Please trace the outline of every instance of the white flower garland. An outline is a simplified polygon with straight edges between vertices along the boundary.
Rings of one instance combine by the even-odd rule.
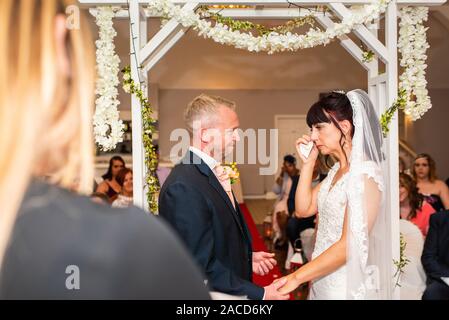
[[[249,51],[274,53],[285,51],[293,51],[327,44],[333,39],[349,33],[358,25],[367,24],[376,19],[385,11],[388,5],[393,0],[374,0],[370,5],[360,6],[352,11],[350,16],[344,18],[342,22],[324,31],[312,28],[305,34],[301,35],[289,33],[281,34],[274,32],[264,35],[255,37],[250,33],[243,33],[237,30],[230,30],[228,26],[217,22],[212,28],[212,22],[205,20],[198,14],[192,11],[188,11],[168,0],[154,0],[149,2],[149,10],[154,14],[159,15],[166,19],[174,19],[185,27],[190,27],[198,31],[198,34],[206,38],[210,38],[218,43],[233,46],[240,49],[245,49]],[[400,16],[398,48],[402,57],[400,63],[404,70],[400,77],[399,87],[406,91],[407,101],[403,111],[414,120],[419,119],[432,105],[426,88],[427,82],[425,78],[426,60],[426,51],[429,47],[426,37],[427,28],[423,27],[423,22],[428,20],[428,7],[406,7],[400,10]]]
[[[304,35],[293,34],[291,33],[281,34],[274,32],[264,35],[256,37],[249,33],[242,33],[237,30],[229,30],[228,26],[218,23],[212,28],[212,22],[202,19],[199,15],[192,11],[183,10],[180,6],[176,5],[169,0],[154,0],[149,2],[149,8],[153,13],[169,19],[173,18],[185,27],[191,27],[199,32],[203,37],[212,39],[217,43],[230,45],[240,49],[245,49],[249,51],[274,53],[285,51],[296,51],[300,49],[309,48],[321,45],[326,45],[333,39],[349,33],[356,27],[362,24],[369,23],[378,18],[386,9],[391,0],[373,0],[372,4],[364,6],[357,10],[353,10],[351,15],[343,20],[343,21],[324,31],[312,28]]]
[[[124,125],[119,116],[118,106],[120,103],[117,98],[118,94],[117,86],[119,83],[118,75],[120,70],[119,68],[120,60],[118,56],[115,52],[115,46],[113,40],[117,34],[113,27],[114,8],[110,7],[98,7],[95,15],[96,19],[96,23],[99,28],[99,38],[96,42],[97,49],[96,54],[98,78],[96,84],[96,93],[98,97],[96,100],[96,109],[93,117],[94,133],[96,143],[105,151],[114,150],[118,142],[123,142],[123,137]]]
[[[401,55],[400,65],[405,68],[399,79],[399,88],[405,90],[407,100],[403,111],[414,120],[418,119],[432,107],[431,101],[426,87],[427,83],[425,76],[427,67],[426,60],[427,60],[426,51],[429,47],[426,36],[426,32],[428,28],[424,27],[423,22],[428,20],[428,7],[405,7],[400,10],[400,15],[398,48]],[[416,100],[411,100],[413,95]]]

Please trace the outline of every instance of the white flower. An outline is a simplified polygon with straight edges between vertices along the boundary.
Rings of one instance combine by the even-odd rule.
[[[95,93],[97,94],[95,113],[93,117],[94,133],[96,142],[102,149],[106,151],[114,149],[118,143],[123,141],[123,136],[124,124],[119,118],[119,112],[117,108],[120,103],[117,98],[118,94],[117,86],[119,82],[118,76],[120,60],[115,51],[113,40],[117,33],[114,29],[112,21],[116,9],[111,7],[98,7],[96,14],[96,22],[99,29],[99,40],[96,41],[97,70],[98,76]]]
[[[165,19],[174,19],[185,27],[190,27],[198,31],[198,35],[206,38],[210,38],[216,42],[222,44],[230,45],[238,48],[256,52],[263,51],[270,54],[278,52],[291,51],[327,44],[332,40],[345,34],[350,33],[353,29],[362,24],[368,24],[379,17],[386,9],[388,5],[392,0],[373,0],[372,4],[363,6],[352,10],[352,14],[344,19],[341,23],[337,24],[325,31],[318,29],[311,28],[305,35],[292,34],[280,35],[276,33],[255,37],[250,33],[242,33],[236,30],[232,31],[227,25],[223,25],[217,22],[213,28],[210,22],[204,20],[196,13],[192,11],[183,10],[180,6],[176,5],[169,0],[151,0],[148,5],[151,11],[159,14]]]
[[[426,51],[429,47],[426,36],[427,28],[423,27],[423,22],[428,20],[428,8],[424,7],[403,7],[399,13],[400,18],[399,27],[400,25],[398,44],[398,48],[401,55],[400,64],[405,69],[399,78],[400,82],[399,85],[400,89],[405,90],[407,99],[404,112],[410,116],[414,120],[420,119],[432,106],[430,98],[426,87],[427,83],[425,76],[427,67],[426,62],[427,58]],[[411,100],[412,95],[416,97],[416,101]]]
[[[131,85],[129,84],[125,84],[124,86],[123,84],[123,89],[126,93],[130,93],[131,89]]]
[[[251,52],[266,52],[270,54],[287,51],[295,51],[320,45],[326,45],[334,39],[349,33],[357,27],[364,24],[369,24],[380,17],[385,11],[392,0],[373,0],[371,4],[352,8],[350,14],[344,18],[341,23],[335,23],[333,27],[323,31],[317,28],[310,28],[306,34],[279,34],[274,32],[256,37],[249,33],[242,33],[236,30],[230,30],[228,26],[217,22],[213,28],[211,22],[203,19],[195,12],[186,10],[168,0],[151,0],[148,5],[150,10],[160,15],[165,19],[174,19],[185,27],[190,27],[197,31],[199,36],[209,38],[218,43],[233,46],[240,49],[245,49]],[[425,70],[427,66],[425,62],[427,58],[426,51],[429,47],[426,37],[427,28],[422,25],[423,21],[428,21],[428,7],[404,7],[400,11],[398,50],[401,54],[400,65],[406,69],[400,77],[400,88],[406,91],[408,100],[404,111],[414,119],[418,119],[432,106],[426,89]],[[412,95],[416,96],[416,101],[409,101]]]

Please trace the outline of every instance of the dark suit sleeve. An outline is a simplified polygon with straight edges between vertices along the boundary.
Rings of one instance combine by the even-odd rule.
[[[428,276],[432,278],[440,280],[441,277],[449,277],[449,266],[440,261],[438,254],[438,248],[439,242],[438,240],[440,231],[440,221],[441,215],[435,212],[430,218],[429,230],[425,242],[423,252],[421,260],[424,268]]]
[[[240,296],[244,295],[251,299],[262,299],[264,294],[264,289],[236,276],[233,272],[226,267],[215,257],[214,250],[215,245],[214,241],[212,219],[212,208],[205,197],[196,189],[181,182],[177,182],[168,186],[161,195],[160,200],[160,215],[170,223],[177,231],[188,248],[195,258],[197,262],[204,271],[209,281],[209,286],[215,291],[223,292],[228,294]]]

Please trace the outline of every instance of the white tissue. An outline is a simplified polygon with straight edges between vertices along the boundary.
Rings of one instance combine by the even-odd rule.
[[[313,142],[311,141],[307,144],[300,144],[300,151],[303,156],[307,159],[309,156],[313,147]]]

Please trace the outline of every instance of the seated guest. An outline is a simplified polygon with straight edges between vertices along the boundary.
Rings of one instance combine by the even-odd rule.
[[[115,156],[110,159],[109,164],[108,171],[101,177],[105,180],[97,186],[96,192],[103,193],[107,195],[109,199],[109,203],[112,203],[117,197],[121,190],[121,186],[119,184],[116,180],[117,175],[121,169],[125,168],[125,163],[123,159],[119,156]]]
[[[315,224],[316,214],[310,217],[304,218],[300,218],[296,217],[295,210],[295,199],[296,191],[299,180],[299,175],[292,179],[292,187],[289,194],[288,201],[288,208],[290,217],[287,223],[287,236],[290,242],[294,245],[295,241],[298,239],[301,232],[309,228],[315,228]],[[325,179],[326,175],[321,173],[320,166],[320,161],[316,161],[313,173],[314,177],[312,183],[312,188],[318,184]]]
[[[89,197],[78,195],[91,193],[94,170],[94,153],[92,120],[95,94],[95,57],[89,22],[82,11],[78,12],[80,21],[76,28],[68,28],[71,18],[66,16],[67,9],[79,4],[74,0],[0,0],[0,79],[8,79],[0,82],[0,127],[3,133],[0,138],[2,173],[0,177],[0,202],[2,206],[0,218],[0,299],[101,299],[210,299],[202,274],[178,238],[160,219],[137,208],[115,209],[95,204]],[[77,187],[77,192],[70,191],[69,187]]]
[[[125,208],[133,205],[133,174],[132,170],[127,168],[123,168],[117,175],[116,180],[121,187],[121,191],[116,200],[112,203],[112,207]]]
[[[286,226],[289,215],[288,204],[287,205],[288,198],[292,185],[292,179],[295,177],[299,177],[299,171],[296,167],[296,158],[291,155],[286,155],[284,160],[280,175],[277,179],[272,191],[278,194],[278,198],[274,205],[273,212],[273,226],[274,236],[273,241],[276,247],[282,247],[287,243],[286,234]]]
[[[412,173],[420,193],[423,195],[425,200],[437,211],[449,210],[449,187],[442,181],[437,179],[435,161],[427,154],[424,153],[417,156],[414,161]]]
[[[409,220],[417,226],[421,231],[424,237],[426,236],[429,225],[429,221],[430,217],[435,211],[433,207],[425,201],[423,196],[419,194],[417,189],[416,184],[410,176],[404,173],[400,173],[400,215],[401,219]]]
[[[433,214],[430,219],[430,227],[425,241],[424,248],[421,259],[424,269],[427,275],[427,286],[422,298],[424,300],[449,300],[449,215],[449,211],[444,211]]]

